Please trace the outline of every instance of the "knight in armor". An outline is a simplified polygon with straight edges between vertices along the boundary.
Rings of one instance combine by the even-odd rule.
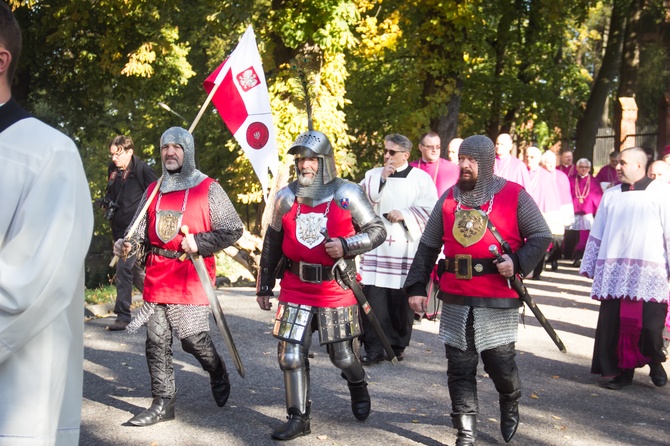
[[[357,420],[362,421],[368,417],[371,407],[364,370],[358,358],[358,336],[362,332],[357,301],[352,291],[344,285],[333,265],[343,257],[348,265],[347,270],[355,272],[354,257],[374,248],[384,241],[386,234],[382,221],[373,211],[359,185],[337,177],[333,149],[327,137],[319,131],[309,130],[298,137],[287,153],[294,155],[297,179],[279,191],[275,201],[272,220],[265,234],[257,286],[257,302],[262,310],[272,309],[271,299],[276,279],[281,277],[279,299],[273,334],[278,340],[278,361],[284,377],[288,421],[272,432],[272,439],[288,440],[310,433],[310,383],[308,355],[314,331],[318,330],[321,345],[325,344],[332,363],[341,371],[350,391],[352,412]]]
[[[428,221],[405,284],[411,307],[418,312],[424,311],[427,300],[426,288],[435,261],[442,249],[445,259],[440,269],[439,298],[444,302],[438,335],[446,347],[448,386],[452,404],[452,424],[458,430],[456,446],[475,445],[478,408],[476,375],[479,355],[499,394],[502,436],[507,443],[513,438],[519,423],[518,401],[521,395],[521,384],[515,358],[515,346],[521,301],[506,280],[516,274],[527,275],[543,257],[552,239],[551,231],[531,196],[518,184],[494,175],[495,149],[493,142],[487,136],[475,135],[464,140],[459,149],[460,179],[438,201]],[[503,254],[503,262],[498,262],[490,250],[492,244]],[[512,249],[503,249],[503,242]]]
[[[160,185],[156,182],[149,185],[138,207],[134,220],[141,219],[134,234],[115,241],[114,254],[121,256],[128,255],[145,245],[147,250],[146,273],[143,293],[144,305],[126,329],[132,333],[143,325],[147,325],[146,355],[150,378],[153,401],[150,407],[129,420],[129,424],[136,426],[147,426],[175,418],[176,389],[173,366],[172,345],[174,330],[184,350],[194,356],[209,375],[212,394],[217,405],[222,408],[227,402],[230,392],[230,383],[225,364],[217,352],[209,333],[209,302],[192,262],[184,257],[189,254],[201,255],[213,282],[215,278],[215,253],[233,244],[243,234],[243,225],[227,195],[217,182],[195,168],[194,141],[191,134],[183,128],[173,127],[163,133],[160,143],[163,176]],[[160,189],[153,196],[146,213],[142,215],[141,210],[156,187]],[[190,228],[186,236],[179,231],[183,224]]]

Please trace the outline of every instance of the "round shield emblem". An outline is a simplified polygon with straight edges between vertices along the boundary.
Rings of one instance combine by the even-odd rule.
[[[254,122],[249,125],[247,129],[246,134],[247,143],[254,149],[261,149],[267,144],[269,137],[269,131],[267,127],[264,123],[260,122]]]

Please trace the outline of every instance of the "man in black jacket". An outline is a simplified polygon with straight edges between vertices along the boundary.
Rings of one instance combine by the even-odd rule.
[[[110,221],[114,241],[124,237],[125,232],[136,212],[139,203],[148,185],[157,180],[157,176],[151,167],[134,155],[134,145],[132,139],[123,135],[115,136],[110,142],[109,147],[111,161],[108,168],[108,180],[106,195],[101,204],[104,210],[104,217]],[[117,295],[114,311],[117,316],[116,321],[106,328],[110,331],[120,331],[125,329],[131,319],[130,307],[132,299],[132,291],[133,285],[142,291],[144,280],[144,272],[141,262],[137,262],[136,255],[132,255],[125,260],[119,260],[116,267],[116,281]]]

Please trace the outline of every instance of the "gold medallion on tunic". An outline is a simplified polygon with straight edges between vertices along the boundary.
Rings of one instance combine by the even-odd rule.
[[[178,233],[180,229],[183,213],[179,211],[169,210],[159,210],[156,214],[156,224],[155,226],[156,232],[160,240],[166,243],[173,239]]]
[[[456,241],[465,247],[471,246],[478,242],[484,237],[487,227],[488,217],[476,210],[458,210],[455,215],[455,220],[452,233]]]

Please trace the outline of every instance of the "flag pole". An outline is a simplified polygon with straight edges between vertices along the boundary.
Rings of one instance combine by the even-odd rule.
[[[188,130],[192,135],[194,129],[198,123],[207,107],[211,101],[214,95],[222,82],[218,83],[215,83],[205,102],[203,104],[194,121]]]

